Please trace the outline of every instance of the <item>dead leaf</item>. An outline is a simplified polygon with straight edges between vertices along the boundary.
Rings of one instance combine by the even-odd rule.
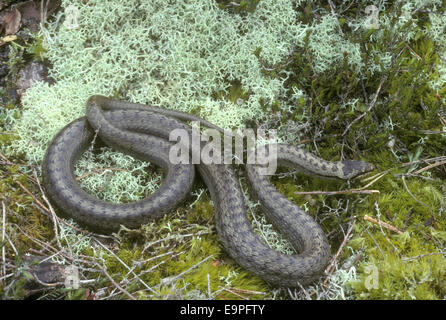
[[[37,32],[42,17],[41,8],[42,10],[41,1],[29,1],[22,3],[17,6],[18,10],[22,13],[22,23],[32,30]],[[45,0],[43,3],[43,10],[47,10],[45,17],[48,18],[60,5],[60,0]]]
[[[0,21],[1,27],[5,31],[5,35],[11,35],[17,33],[19,29],[21,20],[21,15],[19,11],[15,8],[16,9],[5,11],[2,16]]]

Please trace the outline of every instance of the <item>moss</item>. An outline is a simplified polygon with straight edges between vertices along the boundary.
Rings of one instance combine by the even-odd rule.
[[[4,167],[1,172],[0,179],[0,192],[2,195],[2,200],[8,208],[13,209],[13,214],[8,215],[7,223],[11,223],[22,226],[22,230],[31,236],[40,240],[50,238],[53,234],[52,230],[48,227],[46,218],[37,208],[33,206],[33,198],[24,192],[17,182],[17,181],[29,190],[36,190],[35,185],[31,184],[28,175],[22,173],[24,168],[17,165],[10,165]],[[24,250],[30,248],[36,248],[35,243],[31,242],[28,238],[21,234],[17,228],[12,228],[12,233],[17,240],[17,247]]]
[[[358,207],[358,213],[359,217],[372,214],[380,219],[404,231],[401,235],[391,232],[384,228],[366,223],[357,226],[354,237],[349,244],[353,250],[363,250],[366,255],[365,261],[360,264],[359,271],[360,277],[352,286],[358,298],[369,299],[441,299],[445,294],[444,257],[437,253],[439,244],[443,242],[445,223],[444,219],[436,214],[443,205],[444,197],[444,184],[440,181],[433,182],[424,180],[410,179],[406,183],[413,197],[409,194],[401,180],[388,175],[379,181],[375,187],[381,191],[381,196],[377,198],[369,198]],[[370,289],[365,286],[365,279],[370,275],[364,272],[364,268],[370,265],[375,266],[379,272],[378,277],[378,288]],[[435,218],[433,225],[431,219],[431,211]],[[374,207],[374,212],[370,211]]]
[[[46,52],[45,44],[42,36],[35,35],[30,39],[33,39],[32,43],[27,45],[27,50],[29,54],[31,54],[34,59],[40,61],[44,61],[44,59]]]
[[[357,298],[364,299],[417,299],[421,300],[442,299],[445,288],[444,264],[442,256],[430,256],[415,258],[414,260],[404,261],[398,256],[387,253],[385,260],[368,262],[361,265],[360,270],[369,265],[373,265],[377,267],[379,271],[378,276],[378,288],[372,289],[365,287],[365,278],[367,275],[360,277],[359,281],[351,284],[355,291],[360,292]],[[418,243],[413,241],[408,241],[407,245],[412,248],[416,247]],[[420,252],[412,249],[411,253]]]
[[[189,211],[186,218],[188,223],[197,223],[201,224],[208,223],[213,223],[214,221],[213,217],[214,213],[214,208],[210,201],[208,196],[205,195],[200,197],[200,199],[193,205],[193,209]]]

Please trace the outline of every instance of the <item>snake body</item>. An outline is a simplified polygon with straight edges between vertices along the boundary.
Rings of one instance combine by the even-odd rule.
[[[244,196],[237,176],[230,164],[172,164],[169,160],[169,150],[173,143],[168,140],[170,131],[180,128],[190,132],[191,127],[181,121],[199,119],[185,113],[149,106],[114,100],[101,96],[92,96],[87,103],[87,115],[68,124],[53,139],[48,148],[42,165],[43,183],[49,198],[67,216],[95,231],[106,232],[117,230],[121,225],[136,227],[173,210],[182,202],[192,187],[196,168],[209,189],[214,205],[217,232],[225,250],[239,264],[273,285],[292,287],[308,284],[320,276],[329,261],[330,247],[322,229],[310,216],[276,190],[267,177],[260,173],[261,165],[246,165],[247,178],[268,219],[285,235],[299,254],[287,255],[271,249],[253,230],[246,214]],[[137,202],[117,204],[100,200],[86,193],[77,182],[73,173],[74,163],[88,147],[96,134],[108,145],[120,151],[162,167],[166,173],[163,183],[156,192]],[[372,170],[373,166],[366,162],[351,160],[339,162],[331,162],[320,159],[300,148],[284,144],[276,144],[279,165],[296,167],[320,176],[348,179]],[[216,128],[210,123],[200,119],[207,126]]]

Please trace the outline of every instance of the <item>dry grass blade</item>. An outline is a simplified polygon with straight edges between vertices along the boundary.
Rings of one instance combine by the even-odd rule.
[[[361,119],[365,116],[366,116],[369,111],[373,108],[376,103],[378,97],[382,87],[387,78],[387,76],[384,76],[381,80],[376,91],[372,101],[369,106],[366,112],[363,113],[352,121],[347,127],[342,134],[342,136],[346,136],[345,135],[350,129],[352,125]]]
[[[109,171],[120,171],[127,172],[128,170],[120,168],[103,168],[99,169],[93,170],[82,175],[83,176],[76,177],[76,180],[79,181],[93,174],[101,174],[102,172]]]
[[[339,256],[350,237],[352,231],[355,224],[356,220],[354,220],[353,223],[351,223],[349,227],[342,243],[341,244],[332,260],[328,266],[325,271],[325,275],[326,273],[328,275],[324,282],[325,285],[328,281],[329,276],[333,271],[334,266]]]
[[[123,293],[132,300],[138,300],[126,290],[123,288],[117,283],[116,282],[107,271],[105,268],[98,263],[95,264],[100,268],[102,272],[112,283],[117,289]]]
[[[400,234],[404,233],[403,232],[397,228],[387,223],[373,218],[367,215],[365,215],[364,218],[364,220],[368,221],[381,226],[387,229],[397,233]]]
[[[294,194],[301,195],[318,195],[316,194],[325,195],[332,195],[351,194],[380,194],[379,190],[369,190],[351,189],[353,190],[335,191],[316,191],[298,192],[294,192]]]
[[[427,224],[431,224],[433,223],[435,218],[433,213],[430,207],[428,206],[423,202],[418,199],[412,194],[407,185],[404,176],[402,176],[402,178],[403,184],[406,190],[413,199],[417,202],[423,206],[430,212],[431,217],[427,222],[426,220],[425,225]]]
[[[414,172],[414,174],[419,174],[425,171],[438,166],[446,164],[446,160],[442,161],[439,161],[422,168]]]

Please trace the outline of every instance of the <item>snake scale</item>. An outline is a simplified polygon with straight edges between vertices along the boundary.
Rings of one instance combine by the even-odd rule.
[[[229,255],[240,265],[273,285],[291,287],[308,284],[319,277],[328,263],[330,256],[330,247],[322,229],[309,215],[277,191],[265,175],[260,174],[260,165],[245,165],[247,178],[252,189],[267,217],[290,241],[298,253],[291,255],[281,253],[270,248],[253,230],[246,213],[244,196],[237,176],[231,164],[172,164],[169,160],[169,148],[174,144],[168,140],[171,130],[181,128],[190,132],[191,127],[182,121],[200,119],[189,114],[157,107],[114,100],[101,96],[91,96],[87,103],[86,117],[79,118],[66,126],[54,137],[47,150],[42,166],[43,184],[50,199],[65,215],[94,231],[107,232],[116,230],[122,225],[132,228],[148,222],[177,208],[193,187],[195,171],[197,169],[209,190],[215,209],[216,226],[220,241]],[[79,157],[90,145],[96,134],[104,142],[111,147],[140,159],[160,166],[165,172],[163,183],[154,193],[139,201],[121,204],[107,202],[96,198],[84,191],[76,180],[73,172],[75,163]],[[374,169],[370,163],[352,160],[331,162],[320,159],[298,147],[284,144],[277,144],[278,165],[291,166],[321,176],[349,179]],[[200,118],[201,123],[209,127],[216,127],[210,123]]]

